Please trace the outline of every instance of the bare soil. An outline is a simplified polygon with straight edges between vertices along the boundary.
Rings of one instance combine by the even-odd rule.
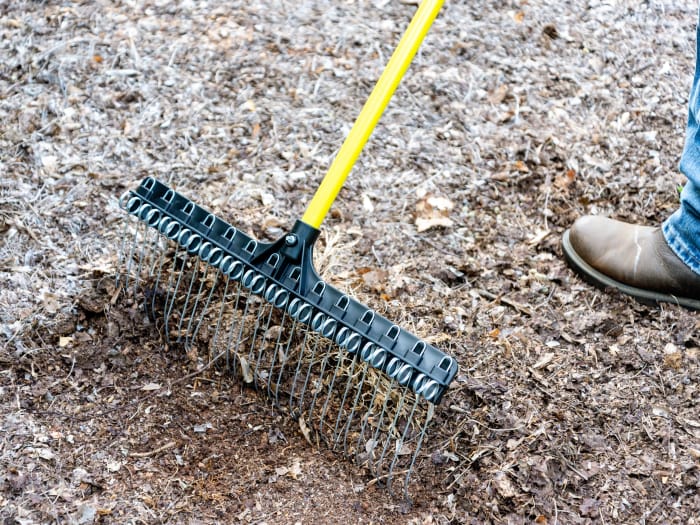
[[[533,0],[448,2],[347,182],[324,227],[317,262],[326,278],[457,358],[462,369],[438,410],[410,489],[413,505],[387,492],[351,462],[307,443],[297,424],[233,378],[210,369],[200,374],[182,354],[166,347],[147,315],[114,292],[123,220],[117,198],[147,175],[156,176],[260,239],[275,239],[301,214],[416,7],[412,1],[226,2],[116,1],[72,2],[0,0],[0,516],[4,523],[541,523],[699,523],[700,517],[700,318],[675,306],[649,307],[587,286],[567,268],[561,256],[560,235],[581,213],[594,213],[657,225],[677,206],[678,170],[694,56],[695,2],[619,0],[574,2]]]

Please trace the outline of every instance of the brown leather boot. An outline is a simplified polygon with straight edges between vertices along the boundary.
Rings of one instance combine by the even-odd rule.
[[[585,279],[595,285],[604,288],[615,288],[644,303],[669,302],[700,311],[700,276],[688,268],[669,247],[660,228],[635,225],[597,216],[584,216],[577,220],[571,228],[564,233],[562,246],[565,257],[570,266]]]

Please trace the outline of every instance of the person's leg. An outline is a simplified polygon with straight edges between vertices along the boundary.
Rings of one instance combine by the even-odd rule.
[[[689,99],[688,121],[685,144],[680,164],[680,170],[688,180],[681,194],[680,208],[666,220],[661,228],[629,224],[603,217],[587,216],[579,219],[564,233],[562,247],[566,260],[582,277],[596,285],[606,288],[615,288],[644,302],[666,302],[677,303],[692,309],[700,310],[700,11],[696,38],[696,68]]]
[[[681,203],[679,209],[664,222],[663,231],[666,241],[677,256],[690,268],[700,275],[700,19],[697,28],[695,73],[689,97],[688,121],[685,144],[680,164],[680,170],[688,179],[681,194]]]

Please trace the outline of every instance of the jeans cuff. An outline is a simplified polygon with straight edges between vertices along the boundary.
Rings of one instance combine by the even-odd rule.
[[[668,245],[678,258],[696,274],[700,275],[700,260],[685,241],[682,233],[676,225],[679,222],[683,222],[681,219],[682,210],[680,208],[666,220],[661,227],[665,238]]]

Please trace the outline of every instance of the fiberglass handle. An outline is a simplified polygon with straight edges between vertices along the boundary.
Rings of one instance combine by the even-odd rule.
[[[416,12],[369,97],[302,217],[301,221],[317,229],[319,228],[346,179],[356,160],[371,134],[439,11],[444,0],[423,0]]]

